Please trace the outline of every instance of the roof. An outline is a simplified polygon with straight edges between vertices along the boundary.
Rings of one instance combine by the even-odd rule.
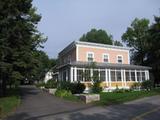
[[[83,45],[95,47],[108,48],[116,49],[125,50],[129,50],[132,48],[119,46],[111,45],[103,44],[99,43],[87,42],[78,41],[74,41],[71,43],[60,52],[59,55],[63,55],[70,51],[71,50],[77,46],[75,45]]]
[[[142,70],[148,70],[153,68],[146,66],[133,65],[129,64],[121,64],[107,63],[96,63],[96,66],[99,68],[104,68],[119,69],[127,69]],[[81,62],[77,61],[79,62],[74,62],[66,64],[62,66],[59,66],[59,68],[61,68],[69,65],[69,66],[84,67],[89,67],[90,63],[91,62]]]

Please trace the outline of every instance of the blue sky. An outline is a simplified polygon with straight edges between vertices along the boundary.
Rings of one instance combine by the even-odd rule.
[[[153,23],[153,16],[156,15],[160,16],[160,0],[33,0],[33,5],[37,8],[37,12],[42,15],[42,17],[41,21],[38,26],[38,30],[48,37],[47,41],[44,45],[44,51],[50,56],[48,57],[56,58],[59,52],[67,45],[71,42],[75,40],[78,40],[84,33],[88,32],[91,28],[104,29],[108,34],[112,34],[114,40],[121,40],[121,35],[125,32],[127,28],[136,17],[139,18],[145,18],[150,19],[151,23]]]

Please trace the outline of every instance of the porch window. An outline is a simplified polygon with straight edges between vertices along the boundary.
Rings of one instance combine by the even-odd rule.
[[[94,56],[94,54],[90,52],[88,53],[87,54],[87,58],[88,62],[93,62]]]
[[[131,71],[131,81],[135,81],[135,72]]]
[[[105,81],[105,71],[103,70],[104,71],[100,71],[100,81]]]
[[[141,81],[141,77],[140,72],[137,72],[137,81]]]
[[[84,76],[84,80],[87,81],[91,81],[91,71],[89,69],[85,69]]]
[[[121,74],[121,71],[116,71],[116,73],[117,81],[121,81],[121,76],[122,78]]]
[[[115,75],[115,71],[111,71],[111,81],[116,81]]]
[[[92,75],[93,79],[93,80],[97,80],[98,82],[99,78],[99,71],[97,70],[93,70],[93,77]]]
[[[142,72],[142,81],[145,81],[145,72]]]
[[[83,70],[77,70],[77,81],[83,81]]]
[[[126,81],[130,81],[130,78],[129,71],[126,71],[125,73],[126,77]]]

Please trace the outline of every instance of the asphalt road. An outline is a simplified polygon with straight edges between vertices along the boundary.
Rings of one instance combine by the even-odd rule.
[[[155,96],[141,99],[123,104],[103,107],[98,106],[86,105],[85,104],[66,101],[48,94],[48,93],[43,92],[33,86],[23,86],[21,87],[22,97],[22,103],[19,108],[15,111],[17,112],[6,119],[9,120],[160,120],[160,96]]]

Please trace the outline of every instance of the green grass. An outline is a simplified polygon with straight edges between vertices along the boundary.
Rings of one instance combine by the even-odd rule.
[[[101,105],[107,105],[118,104],[133,100],[145,97],[156,95],[160,95],[160,89],[153,89],[155,90],[147,91],[134,91],[122,93],[116,93],[112,92],[108,93],[101,93],[100,96],[100,101],[98,102],[96,102],[96,104]]]
[[[0,118],[4,117],[8,115],[15,110],[15,109],[20,103],[20,98],[18,90],[19,91],[18,89],[10,89],[12,90],[8,90],[7,96],[5,97],[0,98]]]

